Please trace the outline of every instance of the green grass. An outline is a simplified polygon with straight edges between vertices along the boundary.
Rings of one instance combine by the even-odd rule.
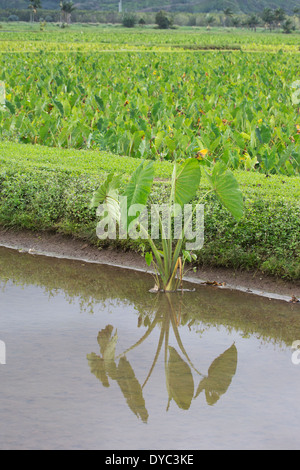
[[[95,212],[88,208],[93,192],[111,170],[126,180],[140,162],[134,158],[111,155],[105,152],[53,149],[21,144],[0,143],[0,225],[7,227],[53,231],[83,238],[95,244],[100,245],[95,232],[97,222]],[[267,177],[258,173],[237,171],[235,174],[245,197],[245,216],[238,225],[219,204],[214,198],[207,198],[205,202],[205,241],[203,249],[199,253],[199,264],[225,267],[248,270],[258,270],[282,278],[295,280],[300,279],[300,183],[299,178],[278,176]],[[155,175],[157,179],[152,196],[154,202],[164,201],[168,194],[168,184],[164,182],[171,175],[172,165],[167,162],[155,164]],[[141,241],[112,241],[113,246],[140,251]],[[201,184],[201,191],[208,187],[204,177]]]
[[[82,174],[97,175],[102,175],[104,172],[117,171],[121,168],[122,174],[131,175],[141,161],[130,157],[115,155],[107,152],[92,150],[87,151],[85,150],[60,149],[36,145],[23,145],[7,142],[8,143],[0,142],[0,164],[12,164],[16,168],[27,168],[28,170],[38,168],[49,170],[58,170],[76,175]],[[156,178],[161,178],[170,177],[172,170],[172,165],[168,162],[156,162],[154,166]]]

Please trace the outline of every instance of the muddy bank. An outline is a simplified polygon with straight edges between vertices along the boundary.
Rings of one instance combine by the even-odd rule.
[[[35,256],[39,254],[65,258],[83,260],[87,262],[99,263],[112,265],[149,272],[149,269],[141,255],[133,252],[128,252],[112,249],[100,249],[82,240],[57,234],[41,232],[21,231],[17,231],[0,229],[0,246],[3,246],[28,252]],[[290,282],[270,277],[258,272],[248,272],[236,271],[224,268],[219,268],[203,267],[195,273],[191,273],[186,276],[186,279],[198,283],[207,283],[213,288],[225,288],[242,290],[272,298],[279,298],[288,301],[300,298],[300,282]]]

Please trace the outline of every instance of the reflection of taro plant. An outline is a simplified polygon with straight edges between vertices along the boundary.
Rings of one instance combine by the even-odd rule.
[[[168,203],[169,213],[174,209],[175,217],[178,209],[184,211],[184,207],[194,201],[193,209],[190,213],[188,224],[191,223],[198,205],[202,202],[208,193],[213,192],[222,204],[233,216],[237,221],[243,216],[243,198],[237,182],[232,173],[228,171],[225,165],[219,162],[214,165],[210,174],[206,173],[210,187],[209,191],[196,201],[201,177],[201,168],[197,159],[187,159],[183,165],[174,164],[171,182],[171,189]],[[184,249],[186,240],[186,222],[179,236],[175,237],[171,225],[171,220],[169,216],[167,231],[164,216],[157,211],[156,216],[159,225],[160,241],[151,238],[151,234],[145,228],[140,218],[139,223],[141,238],[147,239],[152,252],[146,254],[146,261],[149,267],[152,263],[155,270],[156,285],[157,291],[162,290],[166,292],[177,290],[182,283],[185,263],[196,259],[196,255]],[[149,199],[154,177],[154,171],[153,162],[142,162],[135,171],[123,193],[120,203],[119,192],[120,178],[110,174],[102,186],[95,192],[90,207],[96,207],[103,203],[107,215],[116,223],[120,223],[125,212],[127,228],[138,219],[131,214],[130,209],[136,205],[145,206]],[[122,204],[126,199],[126,207]],[[154,211],[156,206],[152,204]]]
[[[102,383],[104,387],[109,387],[109,379],[114,380],[118,383],[130,409],[135,413],[137,417],[141,418],[143,422],[147,422],[148,417],[148,413],[146,409],[141,387],[135,376],[134,372],[129,362],[123,354],[118,363],[115,357],[115,349],[117,341],[117,332],[113,333],[113,327],[107,324],[106,328],[100,331],[97,338],[100,349],[100,357],[94,353],[88,354],[87,357],[91,371]]]
[[[164,348],[164,361],[166,384],[168,395],[167,412],[173,399],[179,408],[185,410],[189,409],[193,399],[195,399],[204,391],[208,405],[214,405],[227,391],[236,372],[237,364],[237,350],[234,344],[227,349],[211,363],[208,372],[205,376],[194,367],[185,349],[179,334],[180,313],[181,305],[176,302],[176,310],[168,293],[165,299],[161,299],[155,317],[145,333],[136,343],[117,356],[115,353],[118,336],[112,325],[107,325],[105,329],[100,331],[97,338],[100,349],[100,355],[93,353],[87,355],[90,370],[102,383],[106,387],[110,387],[110,381],[117,381],[129,407],[137,417],[147,423],[148,415],[143,394],[143,390],[150,378],[154,369],[162,349]],[[150,335],[156,326],[160,326],[160,334],[157,347],[151,367],[142,385],[138,381],[126,355],[144,342]],[[180,354],[174,347],[169,344],[170,330],[173,331]],[[196,389],[192,371],[201,379]]]

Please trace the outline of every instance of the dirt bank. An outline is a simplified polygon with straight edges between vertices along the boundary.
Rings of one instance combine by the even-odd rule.
[[[0,246],[4,246],[28,252],[33,255],[37,255],[42,254],[51,256],[75,259],[98,263],[107,264],[145,271],[149,271],[143,257],[137,253],[106,249],[100,249],[87,243],[82,240],[64,236],[59,234],[54,234],[42,232],[16,231],[0,229]],[[235,271],[224,268],[216,268],[204,267],[196,273],[191,273],[186,276],[187,279],[198,283],[208,283],[214,288],[228,288],[242,290],[272,298],[281,298],[289,302],[293,297],[300,298],[300,282],[290,282],[266,276],[259,272],[247,272]]]

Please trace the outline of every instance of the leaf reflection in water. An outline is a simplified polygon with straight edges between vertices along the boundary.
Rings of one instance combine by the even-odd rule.
[[[194,383],[193,376],[191,370],[189,366],[181,357],[177,352],[174,347],[169,346],[169,360],[167,366],[167,374],[166,372],[168,386],[169,398],[169,403],[173,398],[179,408],[186,410],[189,409],[194,393]]]
[[[228,389],[236,372],[238,356],[235,344],[231,346],[213,361],[208,370],[208,374],[204,375],[195,368],[186,352],[181,340],[178,327],[181,319],[181,304],[176,304],[176,309],[174,308],[171,296],[165,294],[166,301],[160,303],[154,319],[143,336],[132,346],[116,357],[115,353],[118,336],[112,325],[108,325],[99,332],[97,339],[100,350],[100,356],[94,353],[88,354],[87,358],[90,369],[104,387],[109,387],[109,378],[117,382],[129,407],[137,417],[146,423],[148,419],[148,415],[143,394],[143,389],[147,383],[154,369],[164,342],[164,360],[166,383],[168,398],[167,411],[173,399],[179,408],[186,410],[190,408],[192,401],[198,397],[202,391],[205,391],[206,400],[208,405],[214,405]],[[136,377],[134,371],[125,354],[141,345],[158,324],[161,328],[157,349],[149,372],[142,387]],[[181,356],[174,347],[169,345],[169,338],[170,326],[172,327]],[[196,393],[192,370],[201,378]]]
[[[121,357],[117,365],[115,357],[115,349],[118,337],[116,331],[113,336],[113,325],[107,325],[105,329],[101,330],[98,335],[98,342],[100,349],[100,353],[102,357],[92,353],[87,355],[87,359],[92,373],[100,380],[105,387],[109,387],[109,378],[112,380],[116,380],[126,400],[129,407],[137,417],[141,418],[143,422],[147,422],[148,418],[148,413],[146,409],[141,386],[136,378],[133,370],[129,362],[124,355]]]
[[[236,372],[237,364],[237,350],[235,344],[233,345],[212,362],[212,363],[208,370],[208,376],[201,381],[196,392],[195,399],[204,389],[205,391],[206,400],[209,405],[214,405],[220,398],[227,391]]]

